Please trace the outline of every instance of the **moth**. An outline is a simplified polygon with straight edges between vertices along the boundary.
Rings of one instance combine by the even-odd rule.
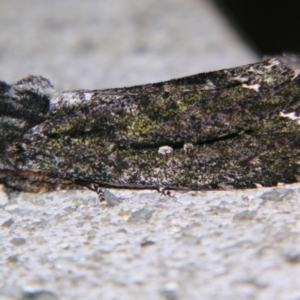
[[[292,61],[281,57],[239,67],[204,73],[163,82],[129,87],[99,90],[84,90],[57,92],[49,80],[40,76],[29,76],[11,85],[0,81],[0,183],[11,189],[34,192],[67,188],[88,188],[92,189],[113,187],[142,189],[149,188],[205,190],[235,188],[252,188],[258,185],[273,186],[279,183],[292,183],[300,180],[300,77],[296,66],[300,59],[294,57]]]

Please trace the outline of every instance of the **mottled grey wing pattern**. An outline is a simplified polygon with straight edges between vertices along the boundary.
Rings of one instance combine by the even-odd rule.
[[[164,82],[124,88],[101,90],[83,90],[58,93],[46,78],[30,76],[12,85],[0,82],[0,181],[7,186],[22,190],[36,191],[46,189],[99,186],[103,187],[197,189],[249,188],[259,184],[266,186],[275,185],[279,182],[297,182],[300,174],[299,153],[300,149],[299,130],[300,81],[295,64],[285,63],[278,59],[269,59],[264,62],[176,79]]]

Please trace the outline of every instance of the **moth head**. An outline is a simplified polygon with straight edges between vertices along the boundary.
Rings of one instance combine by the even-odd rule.
[[[19,137],[31,127],[44,121],[50,109],[50,101],[55,93],[55,89],[48,79],[40,76],[29,76],[11,85],[4,82],[0,82],[0,140],[12,140]]]
[[[23,111],[28,112],[30,116],[37,116],[45,115],[49,111],[50,103],[51,98],[55,96],[55,91],[54,87],[49,80],[41,76],[36,76],[30,75],[20,80],[15,84],[11,86],[11,96],[17,103],[23,107]]]
[[[30,75],[18,81],[13,87],[14,91],[18,94],[23,93],[23,94],[30,93],[35,94],[39,96],[45,96],[51,98],[55,92],[54,86],[52,84],[49,80],[44,77],[40,76],[39,76]]]

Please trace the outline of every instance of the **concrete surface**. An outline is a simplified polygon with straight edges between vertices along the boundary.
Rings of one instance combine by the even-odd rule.
[[[300,185],[242,191],[206,192],[177,192],[172,199],[153,191],[112,190],[106,195],[110,206],[100,203],[94,193],[87,191],[60,191],[43,194],[34,194],[0,191],[0,299],[168,299],[300,299],[300,250],[298,245],[300,236],[300,218],[299,197]],[[13,82],[29,74],[47,76],[59,90],[87,88],[104,88],[153,82],[253,62],[259,59],[240,39],[222,16],[209,1],[202,0],[154,0],[66,1],[0,0],[0,79]]]
[[[116,206],[110,207],[100,204],[95,194],[88,191],[64,191],[40,194],[13,193],[7,199],[5,193],[1,194],[0,212],[1,253],[0,262],[0,299],[222,299],[300,299],[299,279],[300,273],[300,204],[299,200],[300,184],[290,186],[242,191],[204,192],[177,192],[172,199],[153,191],[138,191],[112,190],[113,194],[123,200]]]

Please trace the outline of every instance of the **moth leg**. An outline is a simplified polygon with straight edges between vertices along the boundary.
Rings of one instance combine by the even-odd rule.
[[[89,187],[90,190],[94,191],[98,194],[98,198],[101,203],[105,204],[105,206],[110,207],[112,207],[118,205],[122,202],[123,199],[116,196],[108,190],[107,189],[103,190],[101,188],[98,184],[90,184]]]
[[[88,188],[93,191],[97,193],[99,198],[100,203],[101,202],[105,202],[106,201],[104,195],[104,193],[100,186],[96,184],[92,184],[88,185]]]
[[[172,197],[173,199],[174,195],[170,190],[169,190],[165,187],[161,187],[163,186],[157,188],[158,192],[165,196]]]

